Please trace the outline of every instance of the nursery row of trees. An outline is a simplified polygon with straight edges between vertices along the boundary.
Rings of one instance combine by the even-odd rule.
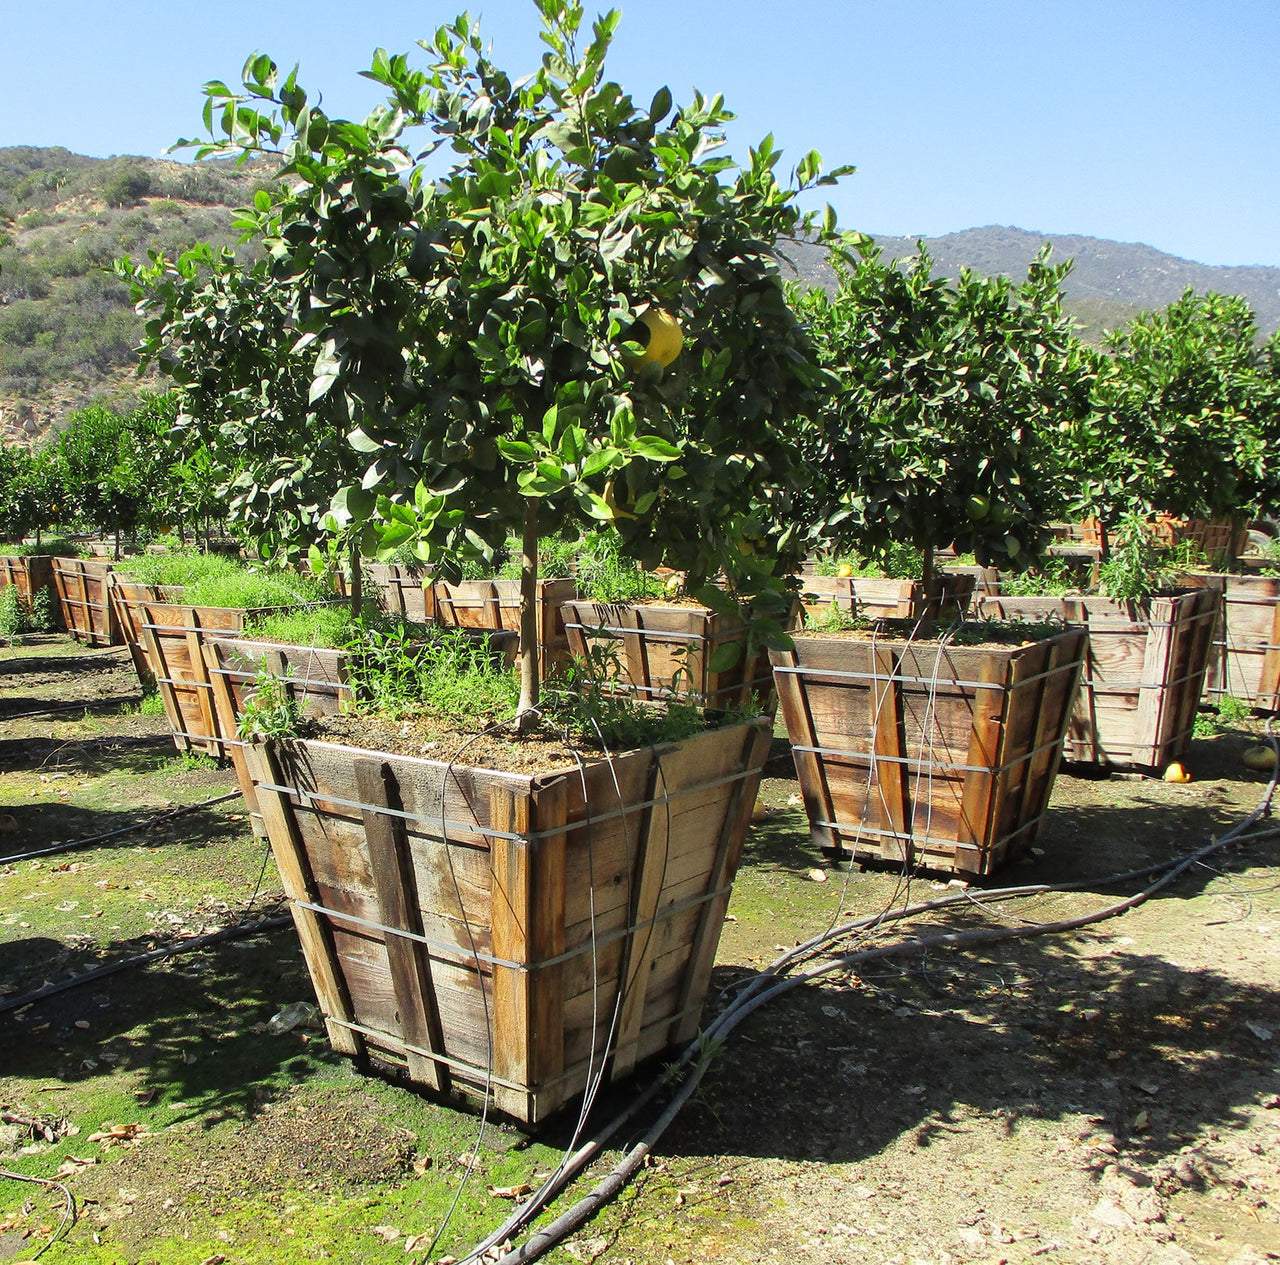
[[[903,267],[883,259],[871,240],[800,214],[800,196],[841,176],[806,154],[785,184],[769,137],[739,167],[717,154],[730,115],[718,97],[676,108],[665,90],[640,107],[603,73],[617,14],[600,17],[583,48],[580,10],[559,0],[539,0],[548,52],[538,73],[518,82],[494,65],[465,17],[436,33],[425,71],[379,50],[367,75],[387,88],[387,103],[361,124],[330,119],[264,55],[249,59],[241,89],[209,84],[202,157],[270,153],[282,158],[285,179],[241,212],[240,227],[260,248],[252,265],[210,248],[120,267],[147,319],[144,358],[169,374],[177,392],[122,420],[95,409],[78,417],[48,454],[9,456],[0,501],[9,533],[77,520],[111,530],[193,517],[212,502],[268,554],[299,556],[323,542],[356,555],[409,546],[426,562],[447,554],[491,555],[514,532],[528,542],[573,522],[612,523],[640,563],[666,562],[699,580],[722,572],[759,603],[816,546],[874,553],[905,542],[925,551],[948,543],[1014,569],[1036,558],[1050,520],[1091,515],[1110,527],[1132,514],[1246,518],[1274,505],[1280,488],[1278,341],[1263,345],[1243,299],[1189,293],[1165,311],[1140,318],[1099,352],[1076,339],[1060,303],[1065,265],[1037,259],[1025,280],[934,277],[925,252]],[[800,234],[817,234],[837,265],[837,289],[786,292],[777,257]],[[658,315],[678,332],[675,357],[645,354]],[[423,174],[436,150],[456,161],[439,180]],[[422,154],[408,147],[414,128],[431,138]],[[98,464],[85,478],[77,450]]]
[[[73,413],[45,445],[33,451],[17,447],[0,449],[0,539],[16,540],[32,536],[37,545],[49,533],[95,532],[110,536],[135,538],[183,528],[208,530],[213,523],[220,525],[225,513],[215,493],[219,480],[206,450],[192,449],[177,441],[173,431],[178,401],[173,394],[146,395],[125,413],[97,405]]]

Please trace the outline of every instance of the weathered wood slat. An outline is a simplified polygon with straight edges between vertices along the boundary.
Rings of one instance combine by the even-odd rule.
[[[437,580],[431,586],[430,601],[434,608],[436,621],[440,626],[482,629],[501,629],[510,632],[519,632],[519,580],[476,580],[453,583]],[[540,672],[545,679],[567,663],[569,657],[568,640],[560,610],[562,603],[576,597],[576,580],[554,578],[538,580],[536,605],[541,651]]]
[[[774,652],[783,712],[794,747],[817,749],[794,755],[813,834],[827,833],[836,846],[857,858],[983,875],[1031,842],[1046,807],[1087,638],[1072,630],[1036,645],[972,647],[898,639],[797,636],[795,652]],[[1057,715],[1043,719],[1045,703],[1057,705]]]
[[[776,706],[767,649],[746,654],[746,629],[742,621],[694,604],[645,603],[611,604],[581,600],[562,603],[562,617],[570,653],[585,665],[592,666],[591,650],[601,645],[615,647],[619,673],[609,684],[614,691],[655,699],[692,695],[714,709],[754,703],[764,712]],[[711,661],[721,647],[742,644],[743,652],[733,666],[712,671]]]
[[[353,765],[357,787],[367,808],[361,810],[377,897],[379,921],[389,928],[423,935],[407,838],[403,821],[377,809],[400,809],[400,799],[393,773],[385,762],[358,758]],[[430,955],[425,945],[388,932],[385,943],[401,1032],[406,1044],[443,1056],[445,1047],[433,982]],[[448,1069],[438,1061],[411,1050],[407,1054],[409,1070],[415,1080],[435,1091],[448,1091]]]
[[[316,903],[317,892],[309,871],[306,853],[296,831],[289,807],[281,795],[265,791],[260,794],[263,815],[270,831],[273,854],[284,892],[291,902],[291,910],[317,998],[326,1017],[351,1022],[353,1011],[343,978],[335,968],[335,954],[327,923],[300,903]],[[262,745],[255,745],[250,752],[250,766],[256,781],[261,784],[279,783],[278,770],[270,753]],[[338,1052],[357,1057],[363,1053],[363,1042],[351,1030],[336,1023],[327,1023],[330,1042]]]
[[[613,1058],[612,1077],[616,1080],[628,1075],[636,1063],[636,1042],[644,1010],[651,959],[654,921],[665,884],[670,845],[670,818],[658,803],[645,810],[638,833],[628,921],[629,930],[620,977],[622,1000],[617,1043]],[[661,757],[654,762],[644,798],[653,799],[660,776],[665,783],[668,776],[677,776],[674,769],[663,769]]]
[[[434,610],[430,600],[431,584],[421,568],[398,564],[366,563],[363,570],[363,578],[373,590],[383,608],[391,613],[400,615],[408,621],[426,624],[434,618]]]
[[[308,920],[307,952],[328,955],[316,974],[330,999],[339,980],[351,1001],[340,1014],[321,998],[335,1029],[354,1024],[370,1052],[405,1067],[411,1080],[429,1087],[426,1064],[446,1068],[451,1091],[475,1099],[490,1083],[499,1109],[532,1125],[552,1114],[605,1068],[621,988],[625,989],[619,1070],[655,1052],[697,1020],[770,736],[764,723],[708,732],[678,747],[633,752],[531,777],[302,741],[272,742],[276,765],[269,767],[257,746],[247,749],[261,803],[271,802],[272,847],[285,850],[291,897],[325,928],[326,941]],[[440,1035],[404,1026],[405,1008],[429,987],[426,973],[395,940],[425,957]],[[409,924],[419,941],[383,929]]]
[[[30,613],[34,609],[33,601],[41,593],[46,594],[51,606],[51,613],[58,628],[65,627],[54,576],[52,555],[25,554],[21,555],[0,555],[0,588],[13,587],[18,593],[21,605]]]
[[[1260,711],[1280,712],[1280,576],[1192,572],[1180,577],[1180,582],[1193,587],[1214,587],[1223,590],[1223,607],[1213,633],[1213,647],[1206,682],[1206,694],[1214,700],[1230,694]]]
[[[981,618],[1020,619],[1037,622],[1060,621],[1067,627],[1087,627],[1091,643],[1069,739],[1072,760],[1157,769],[1184,754],[1191,741],[1195,709],[1202,692],[1220,600],[1218,591],[1210,586],[1196,591],[1157,597],[1143,606],[1097,597],[998,597],[981,599],[978,609]]]
[[[65,627],[77,641],[94,646],[107,646],[121,644],[122,638],[109,593],[109,586],[113,565],[109,562],[85,558],[54,557],[51,563],[55,586]]]
[[[886,859],[910,862],[910,798],[907,781],[909,770],[904,758],[908,755],[902,692],[895,678],[895,665],[892,652],[881,646],[873,646],[871,687],[867,696],[872,710],[870,723],[873,734],[873,751],[877,763],[878,781],[885,833],[881,839],[881,854]]]

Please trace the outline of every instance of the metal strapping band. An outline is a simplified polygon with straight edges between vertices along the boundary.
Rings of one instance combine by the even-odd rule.
[[[405,1041],[400,1037],[350,1021],[326,1015],[326,1021],[365,1036],[377,1043],[390,1043],[406,1052],[420,1056],[466,1074],[480,1084],[486,1083],[521,1093],[532,1093],[536,1090],[545,1090],[572,1079],[585,1067],[590,1066],[595,1057],[595,1053],[572,1064],[558,1077],[548,1081],[539,1082],[538,1086],[516,1083],[492,1074],[488,1070]],[[699,1004],[671,1014],[664,1014],[658,1022],[665,1025],[675,1023],[694,1013],[701,1013],[703,1006]]]
[[[360,916],[295,898],[291,903],[300,908],[386,935],[393,935],[415,942],[458,961],[457,966],[477,962],[525,974],[529,974],[571,961],[612,943],[656,927],[662,922],[729,893],[732,887],[721,887],[665,906],[649,920],[597,935],[593,944],[589,941],[556,956],[531,963],[525,963],[499,958],[453,944],[434,940],[421,934],[383,924]]]
[[[176,737],[185,738],[192,742],[207,745],[243,746],[244,744],[238,740],[223,738],[205,733],[193,733],[182,730],[175,729],[171,727],[171,734]]]
[[[159,625],[142,621],[140,626],[144,629],[160,633],[188,633],[207,634],[218,637],[233,639],[245,639],[242,631],[234,629],[223,629],[204,626],[196,626],[163,624]]]
[[[855,826],[833,821],[819,820],[812,822],[814,826],[838,831],[855,837],[868,834],[901,840],[914,846],[921,843],[938,845],[950,849],[959,847],[975,849],[981,852],[991,851],[1008,838],[1038,824],[1044,817],[1043,813],[1019,824],[1017,829],[1000,839],[992,841],[985,849],[981,844],[931,835],[907,834],[890,830],[878,829],[865,823]]]
[[[971,681],[941,675],[930,677],[908,676],[896,673],[857,672],[845,670],[826,669],[804,665],[774,665],[773,672],[815,677],[825,677],[882,683],[897,683],[936,686],[953,686],[1011,692],[1044,679],[1066,673],[1083,662],[1083,659],[1073,659],[1039,673],[1011,683]]]
[[[284,685],[303,686],[307,692],[311,692],[311,687],[316,687],[315,693],[330,693],[343,690],[351,691],[353,687],[349,684],[335,679],[323,679],[317,680],[289,675],[279,678]],[[250,674],[246,670],[222,667],[210,669],[211,674],[236,680],[242,684],[255,682],[257,674]]]
[[[606,682],[610,689],[620,692],[671,697],[677,696],[671,686],[642,685],[619,681]],[[767,684],[772,687],[773,679],[770,675],[709,691],[704,694],[698,690],[691,693],[704,699],[712,699],[724,694],[733,694],[753,687]],[[682,693],[677,697],[689,697],[687,693]]]
[[[532,1087],[506,1080],[487,1070],[440,1053],[407,1042],[391,1033],[380,1031],[352,1021],[325,1015],[326,1021],[363,1035],[376,1042],[391,1042],[408,1053],[412,1053],[442,1064],[452,1069],[464,1072],[477,1080],[519,1092],[530,1092]]]
[[[1058,736],[1014,759],[998,766],[962,764],[916,757],[898,757],[878,754],[872,751],[848,750],[793,744],[792,751],[835,757],[868,760],[874,763],[895,763],[912,767],[995,774],[1003,773],[1033,759],[1038,755],[1061,745],[1062,737]]]
[[[759,770],[749,769],[714,780],[702,782],[675,790],[666,795],[629,804],[623,809],[591,816],[550,829],[520,834],[500,831],[480,824],[442,820],[439,814],[412,813],[311,792],[304,788],[285,786],[266,781],[255,781],[256,787],[290,797],[298,797],[312,803],[326,803],[424,824],[428,826],[460,831],[496,839],[533,842],[546,838],[551,838],[618,819],[642,809],[663,805],[683,795],[690,795],[760,775]],[[375,758],[380,753],[369,753]],[[435,833],[427,836],[439,838]]]
[[[565,630],[576,630],[589,634],[626,636],[630,635],[657,642],[671,641],[692,642],[707,641],[707,634],[640,628],[629,628],[600,625],[586,625],[565,621]]]
[[[177,688],[211,690],[213,685],[209,682],[199,681],[192,679],[180,680],[164,677],[156,677],[156,682]]]

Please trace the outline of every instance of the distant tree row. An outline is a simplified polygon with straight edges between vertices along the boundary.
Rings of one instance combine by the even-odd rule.
[[[174,442],[172,431],[178,401],[172,394],[147,395],[132,409],[120,412],[98,405],[72,413],[62,428],[38,449],[0,448],[0,539],[42,538],[45,534],[97,533],[120,540],[176,530],[180,534],[220,527],[221,512],[213,472],[199,451],[186,451]]]
[[[811,513],[833,539],[873,553],[907,540],[922,549],[951,542],[999,566],[1021,566],[1038,556],[1051,520],[1095,518],[1105,532],[1158,515],[1243,522],[1280,507],[1280,333],[1262,343],[1250,305],[1240,297],[1188,292],[1163,311],[1139,316],[1097,348],[1081,343],[1063,313],[1060,284],[1068,269],[1038,258],[1021,285],[964,271],[954,280],[933,277],[927,252],[905,269],[884,263],[871,239],[855,239],[838,259],[839,285],[832,294],[813,290],[797,298],[824,365],[838,382],[831,395],[834,421],[815,427],[814,464],[831,473],[820,485],[827,501]]]

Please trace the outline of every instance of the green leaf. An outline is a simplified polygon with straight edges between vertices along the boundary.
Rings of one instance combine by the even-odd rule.
[[[517,463],[530,463],[536,460],[537,454],[532,446],[526,442],[497,438],[494,443],[502,456],[508,460]]]
[[[712,654],[708,662],[708,670],[712,672],[721,672],[729,670],[738,664],[742,657],[745,644],[741,641],[734,641],[720,644]]]
[[[637,436],[632,439],[630,446],[632,451],[638,455],[650,460],[663,462],[675,460],[682,456],[681,450],[666,440],[656,436]]]
[[[604,447],[596,450],[587,455],[582,467],[581,478],[586,479],[591,478],[614,466],[620,455],[613,447]]]
[[[558,422],[559,406],[553,405],[544,413],[542,421],[542,434],[548,446],[554,446]]]
[[[649,121],[656,126],[670,111],[672,106],[672,95],[669,89],[664,86],[658,90],[652,100],[648,114]]]

